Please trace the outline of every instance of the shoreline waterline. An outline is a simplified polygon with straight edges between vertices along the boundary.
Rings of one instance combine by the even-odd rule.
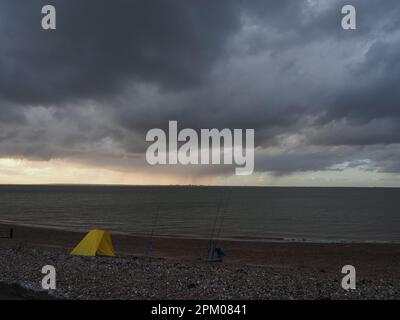
[[[134,233],[112,230],[111,233],[115,235],[127,236],[145,238],[172,239],[185,240],[200,240],[205,241],[214,240],[219,241],[238,242],[261,243],[290,243],[333,244],[389,244],[400,245],[400,242],[394,241],[362,240],[336,239],[322,239],[300,238],[271,237],[267,238],[255,237],[236,237],[230,238],[224,237],[214,238],[194,236],[185,236],[166,234],[162,234],[152,235],[144,233]],[[2,226],[11,228],[17,226],[30,228],[54,230],[69,232],[84,233],[90,231],[92,228],[74,228],[66,226],[59,226],[40,224],[26,223],[14,221],[0,220],[0,227]],[[109,230],[106,226],[104,230]]]

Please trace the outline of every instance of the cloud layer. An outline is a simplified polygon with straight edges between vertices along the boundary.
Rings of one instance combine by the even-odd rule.
[[[242,0],[201,1],[193,0],[146,1],[100,0],[41,1],[5,0],[0,2],[0,142],[0,157],[36,160],[64,159],[120,170],[140,170],[156,174],[164,169],[148,168],[144,160],[146,131],[156,127],[166,128],[169,120],[177,120],[180,128],[254,128],[256,132],[256,171],[281,175],[302,172],[345,170],[349,168],[397,174],[400,170],[398,163],[400,151],[400,95],[397,85],[400,75],[400,5],[397,1],[353,0],[357,10],[358,29],[354,32],[341,30],[341,7],[348,2],[321,0],[246,1]],[[42,5],[52,3],[57,8],[57,31],[43,31],[40,26]],[[194,169],[176,168],[172,170],[175,175],[224,176],[233,172],[222,167]]]

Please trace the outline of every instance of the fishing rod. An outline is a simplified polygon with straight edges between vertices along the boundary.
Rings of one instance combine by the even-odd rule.
[[[224,193],[222,191],[221,194],[219,201],[218,208],[214,221],[210,236],[210,244],[213,239],[214,239],[215,233],[217,226],[218,220],[220,213],[223,201],[223,197]]]
[[[217,244],[216,235],[218,238],[221,232],[224,219],[224,218],[226,211],[227,203],[229,199],[227,195],[225,190],[221,192],[221,195],[217,212],[215,218],[212,230],[210,237],[210,240],[208,252],[208,256],[207,261],[209,262],[213,262],[214,260],[214,254],[217,248],[216,249]],[[221,212],[221,207],[225,206],[223,210]]]
[[[219,226],[217,233],[216,240],[220,239],[220,236],[222,229],[227,213],[231,196],[232,190],[233,189],[229,189],[229,190],[225,198],[225,203],[223,211],[221,215],[221,218]]]

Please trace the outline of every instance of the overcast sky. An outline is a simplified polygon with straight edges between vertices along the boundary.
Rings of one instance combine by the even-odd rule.
[[[108,183],[141,184],[198,183],[209,184],[325,186],[400,186],[400,91],[398,87],[400,76],[400,2],[396,0],[282,0],[278,1],[258,0],[147,0],[135,1],[113,0],[28,0],[0,0],[0,183]],[[185,167],[181,166],[153,167],[146,164],[146,132],[153,128],[166,128],[169,120],[177,120],[179,128],[255,128],[256,155],[255,172],[251,177],[236,177],[231,167],[219,166]],[[357,31],[346,31],[341,28],[341,6],[350,3],[357,8]],[[44,31],[41,27],[41,7],[51,3],[57,8],[57,31]]]

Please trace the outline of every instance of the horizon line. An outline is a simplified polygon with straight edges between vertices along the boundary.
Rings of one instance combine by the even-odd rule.
[[[292,186],[278,185],[274,186],[248,185],[228,185],[206,184],[145,184],[108,184],[86,183],[21,183],[0,183],[0,187],[9,186],[92,186],[97,187],[95,186],[114,187],[221,187],[244,188],[328,188],[343,188],[384,189],[400,189],[400,187],[392,186],[331,186],[298,186],[294,185]]]

